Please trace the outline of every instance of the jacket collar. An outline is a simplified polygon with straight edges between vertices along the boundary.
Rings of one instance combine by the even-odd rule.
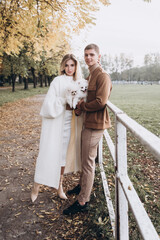
[[[99,67],[99,64],[97,63],[95,64],[90,67],[89,68],[90,73],[92,76],[92,74],[97,67]]]

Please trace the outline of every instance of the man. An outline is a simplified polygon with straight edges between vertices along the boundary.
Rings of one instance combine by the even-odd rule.
[[[89,80],[87,101],[85,103],[82,99],[78,104],[76,114],[80,115],[83,110],[85,113],[84,128],[82,132],[82,171],[80,179],[80,184],[73,189],[67,192],[72,195],[74,193],[79,194],[76,202],[72,205],[63,211],[63,214],[68,215],[86,211],[88,203],[90,199],[91,192],[94,180],[95,166],[95,160],[97,153],[97,148],[100,140],[103,135],[104,129],[109,128],[111,125],[109,115],[106,106],[107,101],[109,97],[112,88],[112,84],[109,75],[103,70],[99,64],[100,58],[99,47],[94,44],[89,44],[84,50],[84,55],[85,61],[89,68],[90,74],[88,80]]]

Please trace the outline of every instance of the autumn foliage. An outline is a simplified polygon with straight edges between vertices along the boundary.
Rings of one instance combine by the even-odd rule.
[[[20,0],[2,0],[0,4],[0,47],[1,53],[5,52],[8,54],[18,54],[23,47],[25,43],[34,47],[34,51],[38,53],[44,50],[48,53],[51,49],[52,50],[58,51],[58,48],[65,45],[64,49],[69,48],[69,42],[73,34],[84,28],[88,24],[94,24],[94,18],[93,13],[99,9],[98,5],[101,1],[104,5],[108,4],[108,0],[93,0],[91,5],[91,1],[71,0],[70,1],[64,0],[58,1],[54,0],[26,0],[28,1]]]
[[[77,0],[20,0],[1,0],[0,5],[0,57],[1,73],[6,78],[10,77],[13,84],[17,75],[26,79],[30,75],[29,70],[34,76],[37,71],[37,78],[40,75],[46,76],[47,71],[47,77],[49,77],[57,74],[59,62],[64,54],[70,51],[72,37],[86,27],[95,22],[94,13],[99,10],[100,4],[107,5],[109,4],[109,0],[95,0],[91,1]],[[14,83],[13,86],[13,92],[14,90]]]

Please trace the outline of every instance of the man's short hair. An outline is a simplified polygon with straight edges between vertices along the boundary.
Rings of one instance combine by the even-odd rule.
[[[90,44],[86,46],[84,50],[85,52],[85,50],[94,49],[98,55],[100,54],[99,47],[95,44]]]

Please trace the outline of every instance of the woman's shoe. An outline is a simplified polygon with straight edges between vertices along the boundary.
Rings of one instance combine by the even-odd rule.
[[[62,184],[63,182],[63,175],[61,175],[60,180],[59,187],[57,191],[58,195],[60,198],[65,200],[66,198],[67,200],[67,197],[63,190]]]
[[[31,193],[31,199],[33,203],[36,199],[37,199],[39,191],[40,184],[36,183],[35,182]]]

